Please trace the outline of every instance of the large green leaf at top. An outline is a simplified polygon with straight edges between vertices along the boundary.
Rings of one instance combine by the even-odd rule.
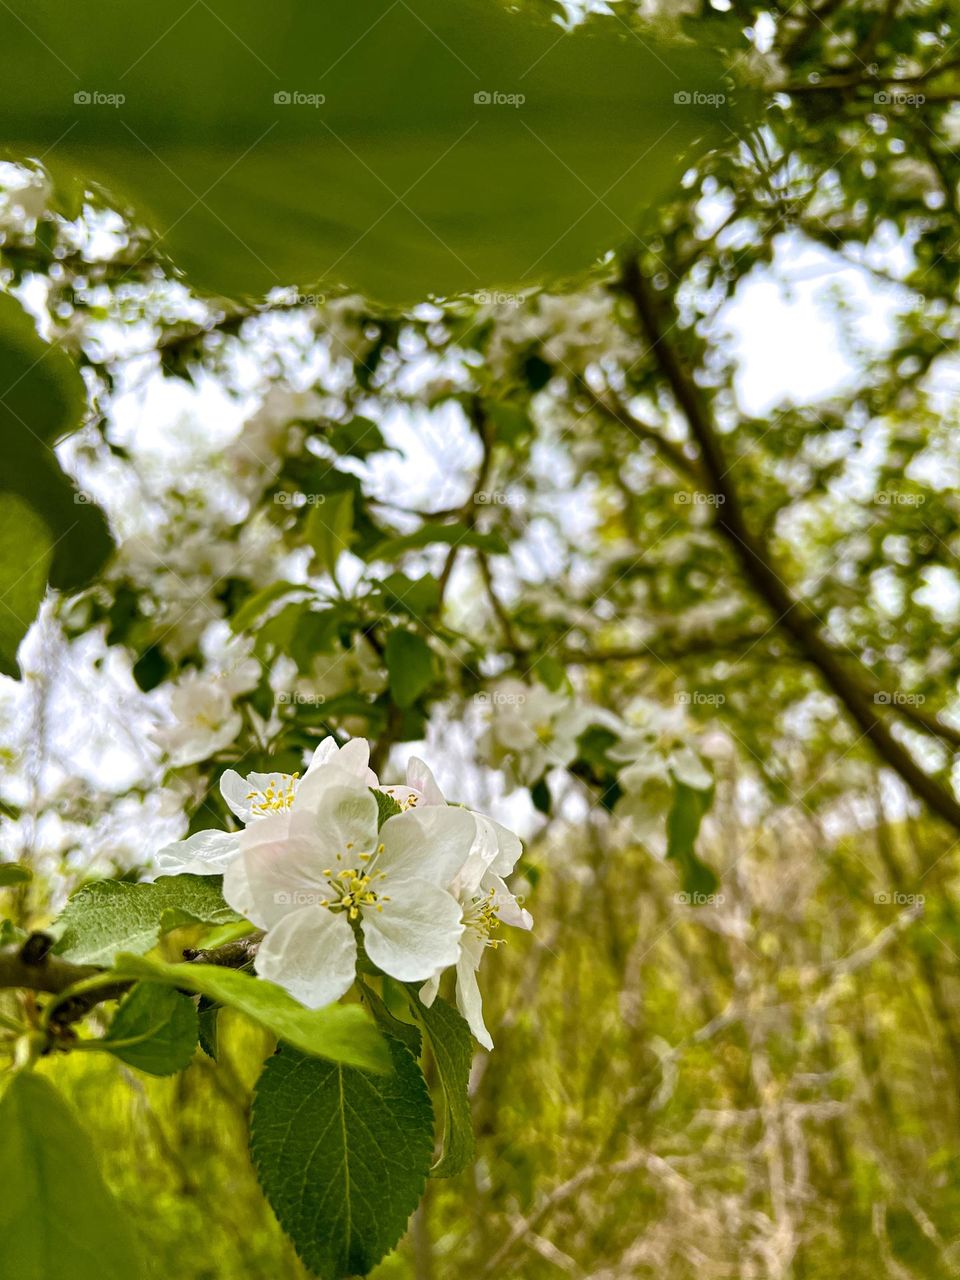
[[[0,294],[0,445],[3,461],[0,471],[0,670],[14,674],[16,649],[37,611],[48,577],[53,586],[68,590],[84,584],[100,566],[111,547],[103,514],[80,495],[58,464],[53,448],[60,438],[79,426],[86,401],[82,379],[68,356],[59,347],[41,341],[32,321],[13,297]]]
[[[49,1082],[32,1071],[14,1075],[0,1101],[0,1167],[4,1172],[0,1209],[0,1280],[47,1280],[69,1276],[71,1280],[143,1280],[145,1274],[126,1214],[122,1213],[103,1183],[89,1139],[66,1102]]]
[[[275,286],[348,284],[388,303],[487,287],[514,288],[574,273],[628,237],[638,214],[671,191],[692,154],[728,137],[728,91],[716,52],[632,32],[612,16],[571,32],[493,0],[171,0],[161,5],[114,0],[10,0],[0,7],[0,141],[11,155],[41,156],[53,171],[79,171],[128,203],[157,231],[161,244],[199,286],[232,296],[258,295]]]

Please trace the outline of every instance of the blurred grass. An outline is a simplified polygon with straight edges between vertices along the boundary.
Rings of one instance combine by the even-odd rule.
[[[600,832],[573,831],[529,900],[537,922],[533,937],[516,936],[485,960],[486,1010],[497,1048],[476,1056],[472,1088],[479,1145],[477,1163],[451,1183],[433,1183],[416,1230],[375,1273],[377,1280],[480,1280],[489,1275],[545,1280],[561,1275],[607,1280],[631,1277],[774,1277],[871,1280],[880,1275],[935,1280],[960,1274],[960,1059],[960,930],[943,838],[914,824],[864,830],[833,844],[806,814],[774,834],[719,827],[710,856],[724,871],[720,907],[688,908],[677,903],[674,873],[634,850],[605,846]],[[264,1205],[246,1155],[245,1117],[253,1081],[272,1044],[258,1031],[229,1013],[223,1020],[223,1065],[218,1069],[199,1054],[189,1072],[171,1080],[153,1080],[92,1054],[46,1064],[89,1118],[107,1174],[146,1243],[155,1276],[192,1280],[272,1280],[304,1274]],[[908,887],[923,883],[924,915],[875,898],[890,887],[891,864]]]

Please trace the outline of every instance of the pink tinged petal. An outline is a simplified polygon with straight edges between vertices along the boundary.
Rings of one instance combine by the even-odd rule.
[[[335,914],[324,908],[307,906],[286,916],[270,930],[260,944],[255,963],[257,974],[276,983],[308,1008],[320,1008],[340,998],[351,986],[355,977],[357,950],[355,938],[345,914]]]
[[[402,981],[417,981],[431,978],[434,974],[456,962],[463,928],[460,905],[450,894],[429,882],[410,879],[395,883],[387,877],[389,900],[380,912],[374,907],[364,909],[362,923],[366,952],[371,961],[384,972]]]
[[[292,836],[278,842],[261,842],[248,849],[228,868],[224,878],[224,897],[229,904],[260,928],[271,929],[285,917],[307,906],[317,905],[330,896],[329,883],[323,873],[328,864],[318,853],[316,841]]]
[[[210,875],[223,873],[240,852],[239,834],[215,830],[205,830],[197,833],[185,840],[169,844],[160,850],[156,856],[158,875],[198,874]]]
[[[432,772],[426,764],[417,757],[411,757],[407,766],[407,785],[423,797],[423,802],[428,805],[442,805],[446,803],[444,796],[437,783]]]
[[[431,806],[409,810],[388,819],[381,828],[380,838],[385,848],[377,865],[390,875],[399,878],[417,877],[445,887],[452,882],[469,855],[476,833],[476,819],[467,811],[453,806]]]
[[[481,995],[477,978],[477,972],[484,949],[482,942],[477,941],[473,944],[465,942],[460,959],[457,965],[457,983],[456,998],[457,1006],[477,1041],[488,1050],[493,1049],[493,1042],[483,1020]]]

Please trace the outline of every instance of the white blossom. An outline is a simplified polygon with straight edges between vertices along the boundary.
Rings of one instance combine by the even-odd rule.
[[[476,826],[466,811],[450,806],[415,807],[387,819],[378,832],[378,803],[369,789],[360,782],[330,782],[330,770],[320,770],[305,780],[289,810],[250,825],[241,834],[240,855],[228,866],[223,883],[226,901],[267,933],[259,946],[255,967],[260,975],[279,984],[308,1007],[319,1008],[346,993],[355,977],[359,933],[369,960],[383,972],[403,981],[423,980],[456,962],[464,926],[458,901],[446,888],[468,857]]]
[[[230,690],[224,682],[190,671],[179,678],[170,695],[170,712],[174,722],[155,730],[151,736],[162,749],[173,767],[180,767],[204,760],[233,743],[242,729],[242,717],[234,705]]]
[[[506,768],[517,784],[527,786],[536,782],[550,767],[566,767],[576,758],[577,739],[597,716],[590,710],[577,704],[565,694],[551,691],[542,685],[528,686],[517,680],[507,680],[488,694],[486,704],[490,709],[489,726],[482,745],[491,763]]]
[[[227,769],[220,778],[221,794],[234,815],[245,826],[270,816],[287,812],[294,806],[301,782],[325,769],[330,780],[343,782],[358,779],[368,786],[377,785],[376,775],[369,768],[369,744],[363,739],[354,739],[340,747],[332,736],[319,743],[302,780],[299,774],[252,772],[244,777],[234,770]],[[167,845],[156,855],[160,875],[193,874],[221,874],[239,853],[241,832],[211,829],[198,832],[184,840]]]

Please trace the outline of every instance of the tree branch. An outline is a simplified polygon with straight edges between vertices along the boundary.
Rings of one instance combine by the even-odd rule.
[[[821,635],[821,624],[813,611],[786,586],[772,566],[767,544],[748,527],[738,494],[714,431],[709,405],[666,337],[660,318],[656,298],[634,255],[625,264],[618,287],[632,304],[658,364],[698,446],[710,486],[718,500],[715,527],[725,537],[740,562],[748,582],[773,612],[776,623],[794,639],[803,655],[818,671],[883,761],[894,770],[933,811],[960,830],[960,806],[953,796],[921,767],[893,735],[864,686],[864,679],[853,676],[847,664]]]
[[[75,964],[48,951],[50,939],[46,939],[47,949],[37,949],[35,940],[45,935],[33,934],[26,943],[0,948],[0,989],[21,989],[61,996],[75,985],[110,971],[100,966]],[[210,964],[241,969],[253,960],[262,934],[258,933],[214,949],[185,949],[183,955],[186,962]],[[76,1021],[98,1004],[118,998],[134,985],[132,981],[119,979],[115,984],[101,986],[65,1001],[56,1013],[56,1022],[61,1023]]]

